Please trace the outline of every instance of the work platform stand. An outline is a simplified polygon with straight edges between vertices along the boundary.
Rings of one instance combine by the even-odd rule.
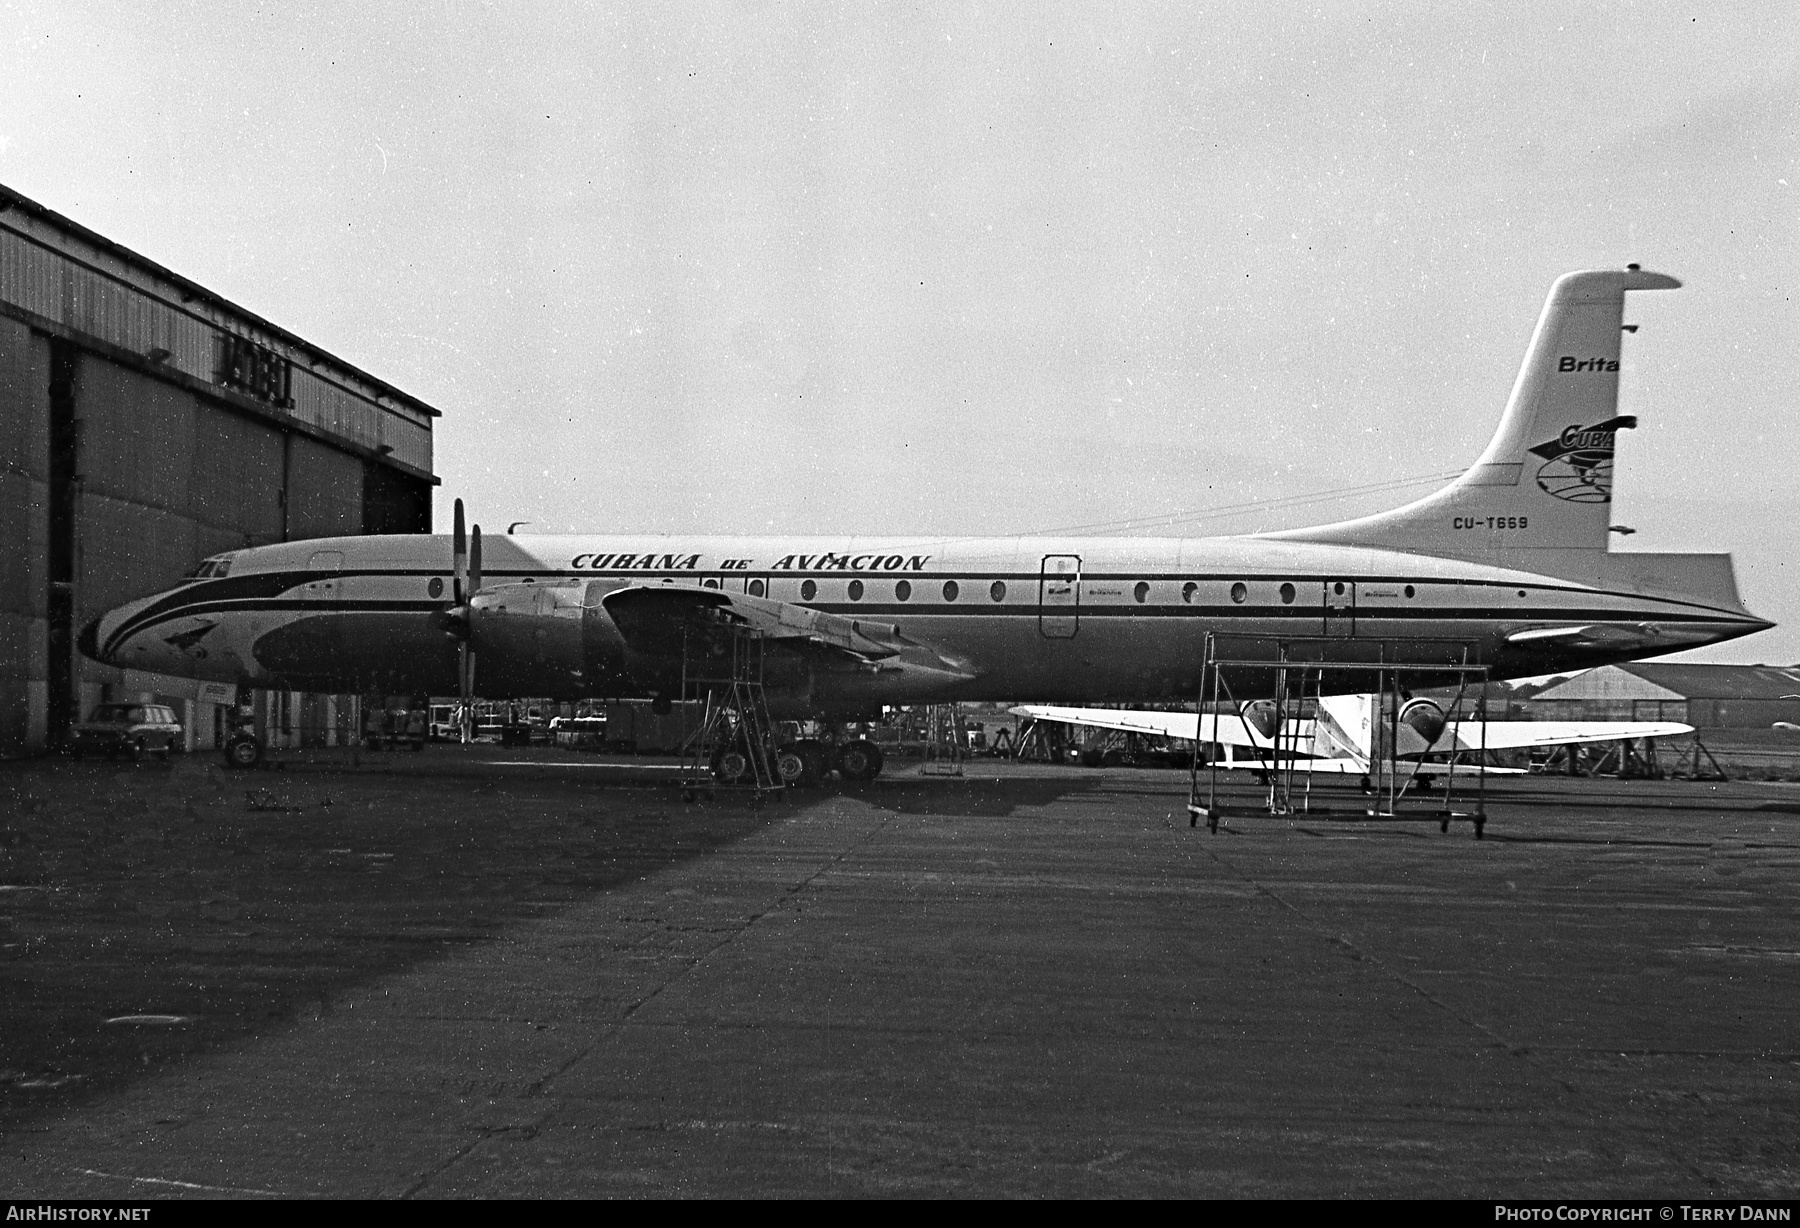
[[[933,704],[926,707],[926,738],[923,761],[920,770],[922,775],[960,777],[964,775],[967,755],[967,735],[960,709],[956,704]]]
[[[696,728],[684,728],[680,787],[685,801],[722,790],[749,794],[753,807],[785,789],[775,769],[775,733],[764,690],[765,637],[759,632],[726,623],[703,630],[690,629],[684,633],[681,684],[684,717],[699,707],[700,719]]]
[[[1279,818],[1300,815],[1370,819],[1432,818],[1447,832],[1452,821],[1471,821],[1476,839],[1482,838],[1486,820],[1486,665],[1472,664],[1473,646],[1465,643],[1445,644],[1456,662],[1440,664],[1400,664],[1385,660],[1363,663],[1328,661],[1306,654],[1307,647],[1344,644],[1324,637],[1291,638],[1277,643],[1275,654],[1232,655],[1215,635],[1207,634],[1196,700],[1196,740],[1190,770],[1190,827],[1203,819],[1214,834],[1228,812],[1248,817],[1250,808],[1228,811],[1219,795],[1220,747],[1216,722],[1236,720],[1253,729],[1243,710],[1246,701],[1265,697],[1234,694],[1229,674],[1274,671],[1274,730],[1271,749],[1256,748],[1254,756],[1267,783],[1262,813]],[[1310,699],[1316,710],[1326,672],[1367,674],[1378,699],[1373,713],[1381,728],[1371,729],[1368,773],[1361,780],[1367,803],[1356,809],[1312,804],[1312,773],[1305,761],[1319,753],[1316,715],[1313,739],[1302,741],[1301,714]],[[1400,716],[1408,677],[1437,679],[1455,675],[1459,692],[1444,718],[1454,749],[1466,724],[1480,727],[1475,766],[1462,765],[1462,780],[1474,776],[1473,791],[1457,810],[1458,755],[1453,749],[1446,764],[1399,760]],[[1431,776],[1445,779],[1441,803],[1403,808],[1402,800],[1427,766]],[[1481,688],[1472,713],[1464,714],[1471,680]],[[1213,739],[1203,737],[1206,714],[1215,722]],[[1379,657],[1391,656],[1390,645],[1380,644]]]

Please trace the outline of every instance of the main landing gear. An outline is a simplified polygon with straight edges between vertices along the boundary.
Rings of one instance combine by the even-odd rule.
[[[240,732],[229,738],[222,750],[225,764],[230,769],[251,769],[259,765],[263,759],[264,748],[260,739],[248,732]]]

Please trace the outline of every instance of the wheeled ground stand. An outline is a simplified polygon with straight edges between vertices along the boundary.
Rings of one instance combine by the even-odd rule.
[[[681,689],[684,712],[691,711],[689,700],[700,706],[701,723],[684,738],[680,787],[685,801],[722,790],[747,793],[753,806],[760,806],[767,797],[786,788],[777,761],[774,727],[769,715],[764,685],[765,638],[760,632],[728,623],[700,630],[690,629],[684,634]]]
[[[1395,649],[1384,643],[1369,645],[1376,661],[1352,662],[1326,660],[1325,647],[1342,641],[1321,637],[1295,637],[1276,643],[1272,657],[1264,644],[1238,654],[1222,648],[1219,636],[1207,635],[1196,701],[1196,738],[1187,808],[1191,827],[1203,820],[1214,834],[1227,813],[1241,817],[1258,812],[1271,816],[1364,819],[1434,819],[1446,833],[1452,821],[1469,821],[1478,840],[1486,824],[1486,665],[1475,664],[1472,644],[1446,642],[1441,663],[1398,663]],[[1379,727],[1362,782],[1365,802],[1353,809],[1313,803],[1311,762],[1315,762],[1319,749],[1301,734],[1302,705],[1319,699],[1326,673],[1366,675],[1379,697]],[[1474,765],[1461,765],[1460,782],[1473,777],[1474,788],[1458,798],[1459,772],[1455,754],[1423,775],[1424,761],[1398,758],[1400,708],[1406,680],[1455,678],[1459,688],[1448,714],[1450,727],[1474,725],[1481,731]],[[1205,737],[1206,720],[1250,722],[1231,684],[1230,677],[1274,679],[1271,745],[1251,752],[1265,791],[1262,806],[1228,805],[1221,793],[1219,741]],[[1428,778],[1442,779],[1442,793],[1428,802],[1403,804],[1408,792],[1423,792]],[[1472,681],[1482,695],[1469,710],[1464,701]]]

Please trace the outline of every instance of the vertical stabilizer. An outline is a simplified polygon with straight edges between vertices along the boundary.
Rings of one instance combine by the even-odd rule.
[[[1533,549],[1607,549],[1616,432],[1636,424],[1617,412],[1624,295],[1627,290],[1678,289],[1680,281],[1633,265],[1622,271],[1599,270],[1565,273],[1551,289],[1496,434],[1476,464],[1453,484],[1407,507],[1347,522],[1265,535],[1274,538],[1478,557],[1494,552]]]
[[[1371,694],[1348,694],[1320,697],[1314,721],[1312,755],[1321,758],[1348,758],[1367,770],[1370,764],[1373,751],[1376,713],[1375,696]]]

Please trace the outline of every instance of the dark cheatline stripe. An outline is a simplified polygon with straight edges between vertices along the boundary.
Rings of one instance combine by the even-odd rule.
[[[100,646],[96,633],[82,643],[82,651],[97,647],[107,655],[135,634],[164,621],[185,617],[256,610],[273,611],[425,612],[445,608],[445,602],[354,599],[327,601],[275,598],[301,585],[328,579],[444,575],[444,567],[253,572],[189,583],[169,592],[125,622]],[[1321,604],[1264,607],[1118,604],[1044,607],[1035,602],[987,603],[973,590],[965,603],[803,603],[809,608],[852,617],[909,618],[955,617],[1220,618],[1323,619],[1328,611]],[[1651,598],[1658,604],[1647,609],[1555,608],[1409,605],[1353,608],[1336,616],[1365,621],[1464,621],[1495,619],[1565,622],[1651,620],[1683,622],[1746,621],[1742,615],[1678,598]],[[1181,573],[1154,574],[1092,573],[1082,577],[1084,583],[1179,582],[1222,582],[1242,577],[1242,573]],[[922,584],[954,579],[976,588],[996,580],[1030,586],[1043,578],[1040,573],[926,572],[901,575]],[[496,582],[520,582],[524,577],[659,581],[660,573],[549,570],[540,572],[489,572]],[[1260,576],[1259,583],[1282,579],[1306,586],[1341,579],[1361,585],[1410,583],[1430,589],[1451,582],[1416,577]],[[894,579],[899,573],[786,572],[751,574],[754,579]],[[1526,592],[1580,593],[1642,601],[1644,595],[1574,586],[1526,583]],[[1457,581],[1463,588],[1518,589],[1519,583],[1494,580]],[[690,583],[712,574],[701,572],[680,579]],[[745,573],[728,573],[735,580]]]
[[[108,639],[103,648],[107,655],[137,631],[167,617],[182,617],[189,608],[201,601],[213,602],[274,596],[329,573],[306,571],[286,571],[282,572],[249,573],[215,580],[197,581],[172,590],[123,623]]]

